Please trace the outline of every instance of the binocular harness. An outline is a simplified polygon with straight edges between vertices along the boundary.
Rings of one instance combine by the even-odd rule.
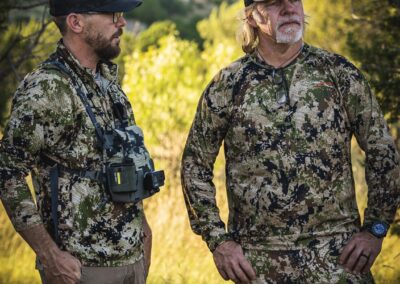
[[[127,113],[126,107],[120,103],[113,102],[113,107],[114,113],[119,120],[114,122],[115,127],[111,129],[105,129],[98,123],[90,105],[87,97],[82,90],[83,83],[79,84],[64,64],[57,60],[49,60],[43,64],[61,71],[67,75],[71,80],[78,95],[85,107],[87,113],[94,126],[99,148],[106,158],[103,162],[102,171],[80,170],[67,168],[52,161],[52,166],[50,173],[52,212],[52,216],[56,242],[58,242],[58,220],[57,216],[58,196],[58,178],[60,173],[65,172],[85,178],[91,179],[103,185],[109,197],[113,202],[132,203],[138,202],[158,192],[160,187],[164,185],[165,176],[163,170],[155,171],[153,161],[144,144],[144,139],[142,130],[137,126],[128,124]],[[44,161],[49,160],[45,158]]]

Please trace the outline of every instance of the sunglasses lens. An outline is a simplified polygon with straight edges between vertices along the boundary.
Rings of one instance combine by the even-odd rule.
[[[122,16],[123,16],[123,12],[114,12],[113,15],[113,22],[116,23],[117,23]]]

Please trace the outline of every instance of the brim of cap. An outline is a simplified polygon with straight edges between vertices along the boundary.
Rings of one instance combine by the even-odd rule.
[[[254,3],[258,3],[265,2],[268,0],[244,0],[245,7],[249,6]]]
[[[109,4],[95,9],[93,12],[127,12],[136,8],[142,4],[142,1],[138,0],[118,0],[120,1],[116,1]]]
[[[104,5],[100,7],[92,7],[94,8],[86,7],[63,7],[65,6],[57,7],[50,7],[50,14],[53,16],[62,16],[67,15],[71,13],[75,13],[98,12],[102,12],[106,13],[117,12],[127,12],[134,9],[142,4],[142,0],[120,0],[116,1],[111,1],[111,3]],[[92,5],[95,6],[97,5]]]

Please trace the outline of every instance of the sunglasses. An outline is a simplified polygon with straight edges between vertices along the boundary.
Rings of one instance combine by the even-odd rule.
[[[113,22],[115,24],[119,21],[122,16],[123,18],[123,12],[112,12]],[[98,14],[109,14],[111,13],[95,12],[86,12],[81,14],[87,14],[91,15]]]

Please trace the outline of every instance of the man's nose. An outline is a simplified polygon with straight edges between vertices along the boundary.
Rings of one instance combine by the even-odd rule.
[[[116,23],[118,27],[122,27],[126,26],[127,22],[123,15],[120,17],[119,17],[117,22]]]
[[[301,1],[286,0],[283,0],[282,3],[284,9],[283,10],[284,12],[289,13],[294,13],[296,8],[296,3]]]

